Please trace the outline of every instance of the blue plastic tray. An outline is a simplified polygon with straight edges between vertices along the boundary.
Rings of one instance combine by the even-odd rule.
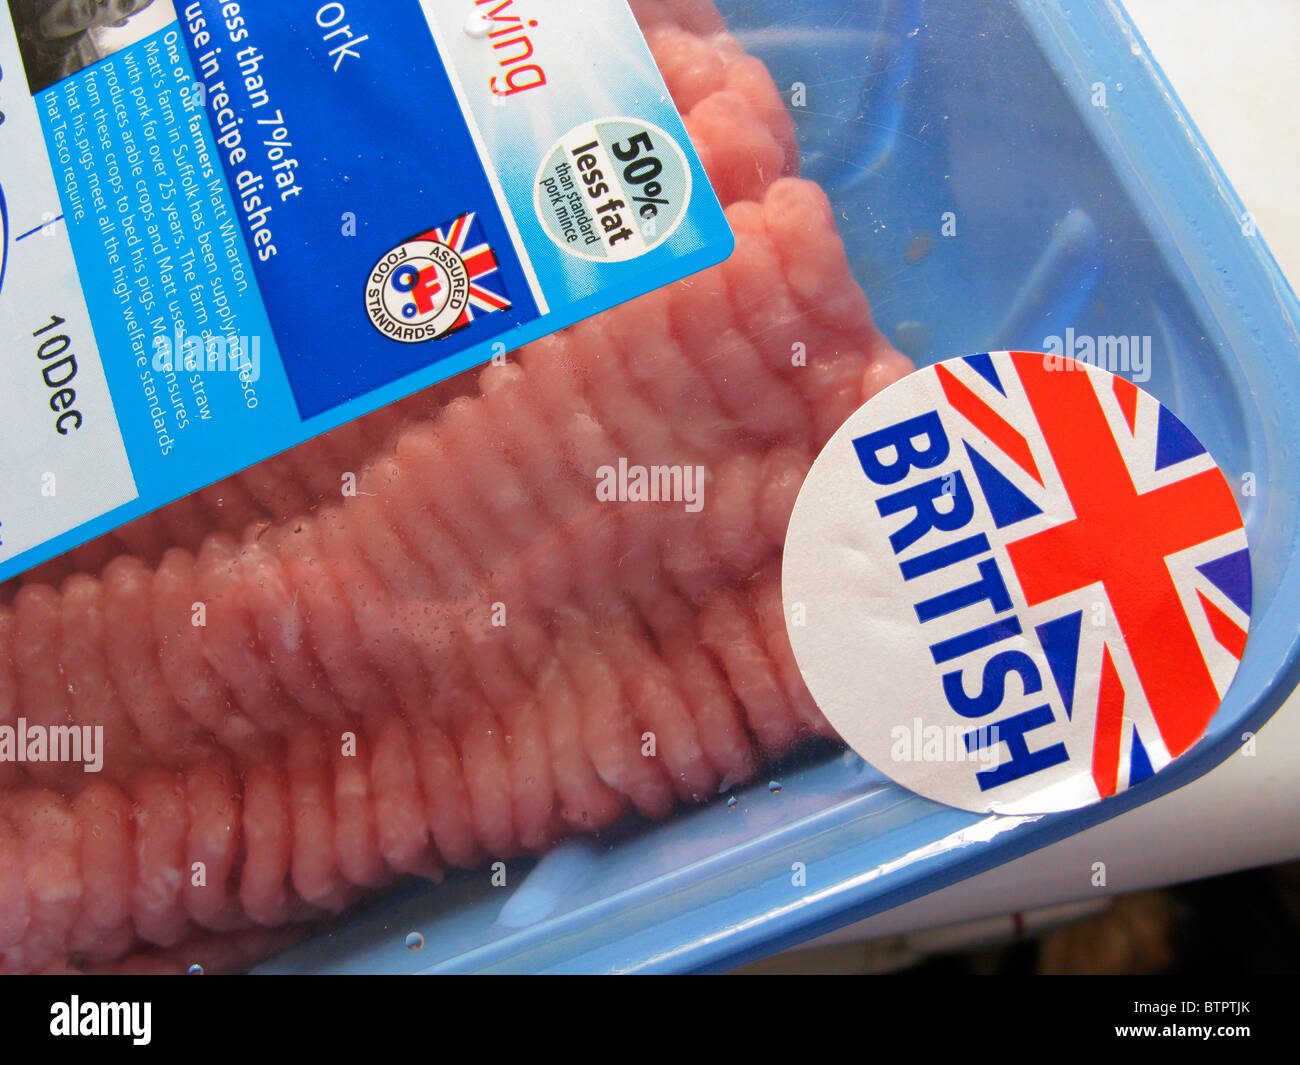
[[[946,886],[1132,809],[1196,778],[1232,754],[1246,731],[1258,729],[1300,680],[1296,485],[1299,481],[1300,347],[1296,298],[1121,7],[1107,0],[894,0],[874,2],[735,0],[719,4],[744,46],[767,62],[783,91],[803,84],[807,103],[796,111],[807,174],[831,192],[856,274],[870,295],[879,325],[919,364],[986,349],[1041,348],[1047,335],[1079,334],[1153,337],[1150,390],[1192,428],[1232,478],[1254,473],[1258,493],[1242,500],[1252,547],[1255,593],[1250,640],[1236,680],[1201,744],[1152,780],[1085,811],[1035,818],[983,817],[930,803],[894,785],[854,755],[825,748],[775,770],[728,805],[723,800],[660,825],[627,825],[605,837],[567,842],[538,862],[510,862],[507,887],[493,888],[486,872],[454,876],[444,885],[413,884],[261,968],[264,972],[672,971],[725,969]],[[944,212],[953,212],[957,235],[942,235]],[[804,863],[806,887],[792,883],[794,863]],[[406,946],[411,932],[424,937],[419,950]]]

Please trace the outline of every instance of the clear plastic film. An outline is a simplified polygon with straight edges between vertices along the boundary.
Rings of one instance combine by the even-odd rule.
[[[786,526],[804,477],[822,446],[854,410],[920,362],[1088,331],[1154,336],[1149,388],[1184,415],[1234,476],[1286,451],[1250,400],[1265,388],[1289,412],[1298,382],[1271,363],[1242,368],[1241,315],[1192,263],[1202,253],[1168,230],[1169,204],[1132,193],[1129,129],[1106,129],[1059,49],[1090,57],[1129,56],[1125,90],[1161,130],[1174,124],[1168,101],[1101,4],[1089,5],[1063,45],[1055,7],[908,1],[859,5],[637,0],[631,4],[733,231],[737,250],[724,262],[356,420],[156,512],[7,583],[0,595],[0,723],[102,726],[103,764],[0,763],[0,958],[10,971],[243,971],[303,939],[270,970],[666,970],[720,966],[958,878],[1154,795],[1140,787],[1101,811],[1041,818],[978,816],[915,797],[845,750],[804,687],[786,633],[779,574]],[[1230,701],[1173,786],[1223,756],[1242,722],[1266,716],[1294,635],[1271,626],[1266,601]],[[1293,513],[1246,513],[1265,581],[1292,582]],[[1221,210],[1200,167],[1182,193]],[[1106,233],[1135,237],[1122,253],[1107,250]],[[1293,328],[1277,325],[1277,343],[1295,348]]]

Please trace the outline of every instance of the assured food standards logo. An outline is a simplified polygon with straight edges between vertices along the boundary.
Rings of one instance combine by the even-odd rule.
[[[1121,376],[1061,356],[1006,351],[955,359],[916,372],[869,401],[830,440],[801,489],[787,536],[783,578],[788,631],[804,679],[827,718],[860,755],[902,784],[930,798],[980,812],[1033,814],[1084,806],[1137,785],[1194,746],[1214,716],[1245,652],[1251,612],[1251,572],[1246,532],[1231,484],[1193,434],[1169,408]]]
[[[474,212],[466,212],[447,224],[416,235],[396,246],[376,263],[369,276],[366,294],[366,311],[374,327],[390,339],[404,343],[419,343],[440,338],[469,326],[477,317],[510,308],[512,304],[502,289],[497,256],[485,239]]]

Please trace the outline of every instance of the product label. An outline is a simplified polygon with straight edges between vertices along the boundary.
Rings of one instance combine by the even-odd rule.
[[[947,361],[912,374],[868,402],[835,434],[814,464],[794,509],[785,549],[783,587],[789,636],[804,679],[828,720],[863,758],[900,783],[929,798],[974,811],[1025,814],[1077,808],[1136,785],[1188,750],[1203,735],[1245,653],[1251,606],[1251,575],[1246,533],[1231,485],[1199,442],[1168,408],[1121,376],[1057,355],[1000,352]]]
[[[729,228],[630,10],[621,2],[578,13],[558,0],[395,0],[382,5],[304,0],[133,0],[105,5],[56,0],[10,0],[0,4],[0,346],[0,580],[386,403],[724,259],[733,247]]]

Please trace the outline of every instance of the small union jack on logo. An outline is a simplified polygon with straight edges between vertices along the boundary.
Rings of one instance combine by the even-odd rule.
[[[478,317],[512,307],[504,291],[497,256],[484,237],[475,213],[464,213],[448,223],[412,237],[386,254],[371,271],[366,296],[367,313],[375,327],[392,339],[405,343],[416,343],[439,338],[470,326]]]
[[[915,373],[863,407],[828,444],[801,493],[786,545],[785,595],[804,602],[808,625],[789,630],[798,661],[822,710],[860,754],[909,787],[955,806],[1012,813],[1040,813],[1092,803],[1141,782],[1190,748],[1203,735],[1245,653],[1251,606],[1251,569],[1244,525],[1231,485],[1194,435],[1168,408],[1124,378],[1060,356],[1004,351],[948,361]],[[885,721],[891,706],[941,730],[961,730],[960,755],[890,765]],[[879,668],[845,669],[845,661],[879,661]],[[990,755],[990,764],[972,766],[970,753]]]

